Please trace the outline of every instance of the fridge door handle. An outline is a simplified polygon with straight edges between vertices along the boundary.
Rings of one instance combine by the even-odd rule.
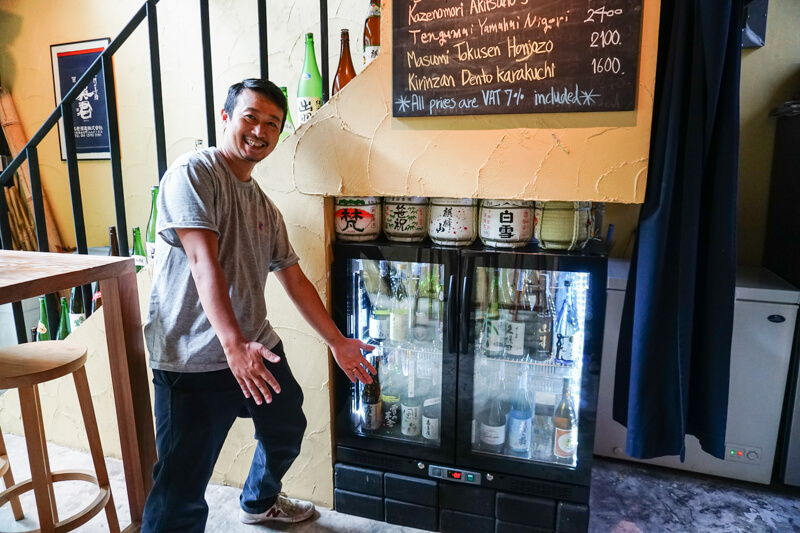
[[[448,333],[448,343],[451,351],[456,352],[455,346],[456,340],[455,330],[456,325],[453,318],[457,311],[457,306],[458,304],[455,292],[456,282],[455,275],[451,274],[448,281],[447,304],[448,321],[446,325]]]
[[[469,331],[469,294],[470,278],[469,274],[465,274],[462,279],[459,325],[461,344],[461,350],[466,349],[469,341],[468,337]]]

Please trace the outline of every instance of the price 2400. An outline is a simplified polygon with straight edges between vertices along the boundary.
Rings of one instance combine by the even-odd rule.
[[[593,74],[610,73],[619,74],[621,69],[621,64],[619,59],[615,57],[608,57],[604,58],[593,58],[592,61]]]
[[[605,30],[592,32],[590,47],[600,47],[604,48],[608,46],[614,46],[619,45],[621,41],[620,32],[617,30]]]

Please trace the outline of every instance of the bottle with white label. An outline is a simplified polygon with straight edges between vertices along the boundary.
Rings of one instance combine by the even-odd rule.
[[[70,332],[74,332],[85,320],[85,311],[83,303],[83,296],[81,287],[73,287],[70,298],[69,305],[69,311],[68,315]]]
[[[508,443],[508,447],[511,454],[517,457],[529,458],[530,451],[532,436],[533,414],[533,403],[528,388],[528,373],[527,364],[520,373],[516,392],[508,418],[509,432]]]
[[[366,384],[357,384],[361,387],[360,424],[362,431],[367,432],[374,432],[381,429],[383,423],[381,389],[379,371],[372,376],[372,383]],[[368,354],[367,356],[373,366],[378,370],[379,366],[379,357]]]
[[[489,296],[486,310],[484,314],[483,333],[482,337],[483,341],[482,351],[484,356],[491,357],[499,357],[503,355],[505,351],[505,324],[500,312],[500,271],[496,269],[492,272],[489,290]]]
[[[363,33],[363,62],[365,67],[370,63],[378,56],[380,48],[380,25],[381,9],[380,0],[370,0]]]
[[[480,450],[486,452],[499,454],[503,452],[505,446],[506,436],[506,417],[504,413],[499,388],[499,375],[494,386],[490,392],[490,397],[479,421],[479,432]]]
[[[555,434],[554,441],[554,455],[557,462],[564,464],[574,465],[578,441],[577,423],[570,386],[570,378],[564,378],[563,383],[562,396],[561,400],[555,410],[554,417]]]
[[[401,432],[404,437],[409,440],[417,440],[421,437],[422,423],[422,404],[421,399],[416,390],[417,382],[416,376],[417,364],[416,356],[410,355],[408,365],[408,384],[407,393],[401,401]]]
[[[141,232],[139,227],[135,227],[132,229],[133,239],[133,255],[135,266],[135,272],[137,273],[143,269],[147,264],[146,252],[142,242]]]
[[[146,228],[145,241],[146,253],[148,262],[154,261],[157,231],[156,230],[157,216],[158,212],[157,205],[157,201],[159,190],[159,186],[151,186],[151,213]]]
[[[438,371],[434,370],[432,374],[432,382],[429,397],[423,401],[422,416],[422,436],[425,443],[439,446],[440,438],[441,406],[441,391],[438,384]]]
[[[311,117],[322,105],[322,80],[315,56],[313,33],[307,33],[305,44],[305,58],[303,68],[298,85],[297,94],[297,101],[298,119],[300,126],[308,121]]]
[[[515,269],[516,280],[512,306],[511,315],[505,326],[505,357],[509,359],[522,359],[527,355],[525,343],[525,331],[526,325],[524,320],[527,300],[524,296],[524,289],[526,281],[526,272]]]

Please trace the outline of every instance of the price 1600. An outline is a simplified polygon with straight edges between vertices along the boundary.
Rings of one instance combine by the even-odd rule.
[[[607,57],[605,58],[593,58],[592,61],[593,74],[609,73],[620,74],[621,66],[620,60],[616,57]]]

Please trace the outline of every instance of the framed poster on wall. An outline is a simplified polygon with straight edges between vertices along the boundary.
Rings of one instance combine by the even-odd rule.
[[[93,77],[72,104],[72,108],[77,159],[110,159],[110,141],[108,129],[105,86],[102,72]],[[51,45],[51,56],[53,71],[56,105],[59,105],[62,99],[109,44],[110,39],[103,38],[94,40]],[[62,160],[66,160],[66,153],[63,118],[59,122],[59,137]]]

